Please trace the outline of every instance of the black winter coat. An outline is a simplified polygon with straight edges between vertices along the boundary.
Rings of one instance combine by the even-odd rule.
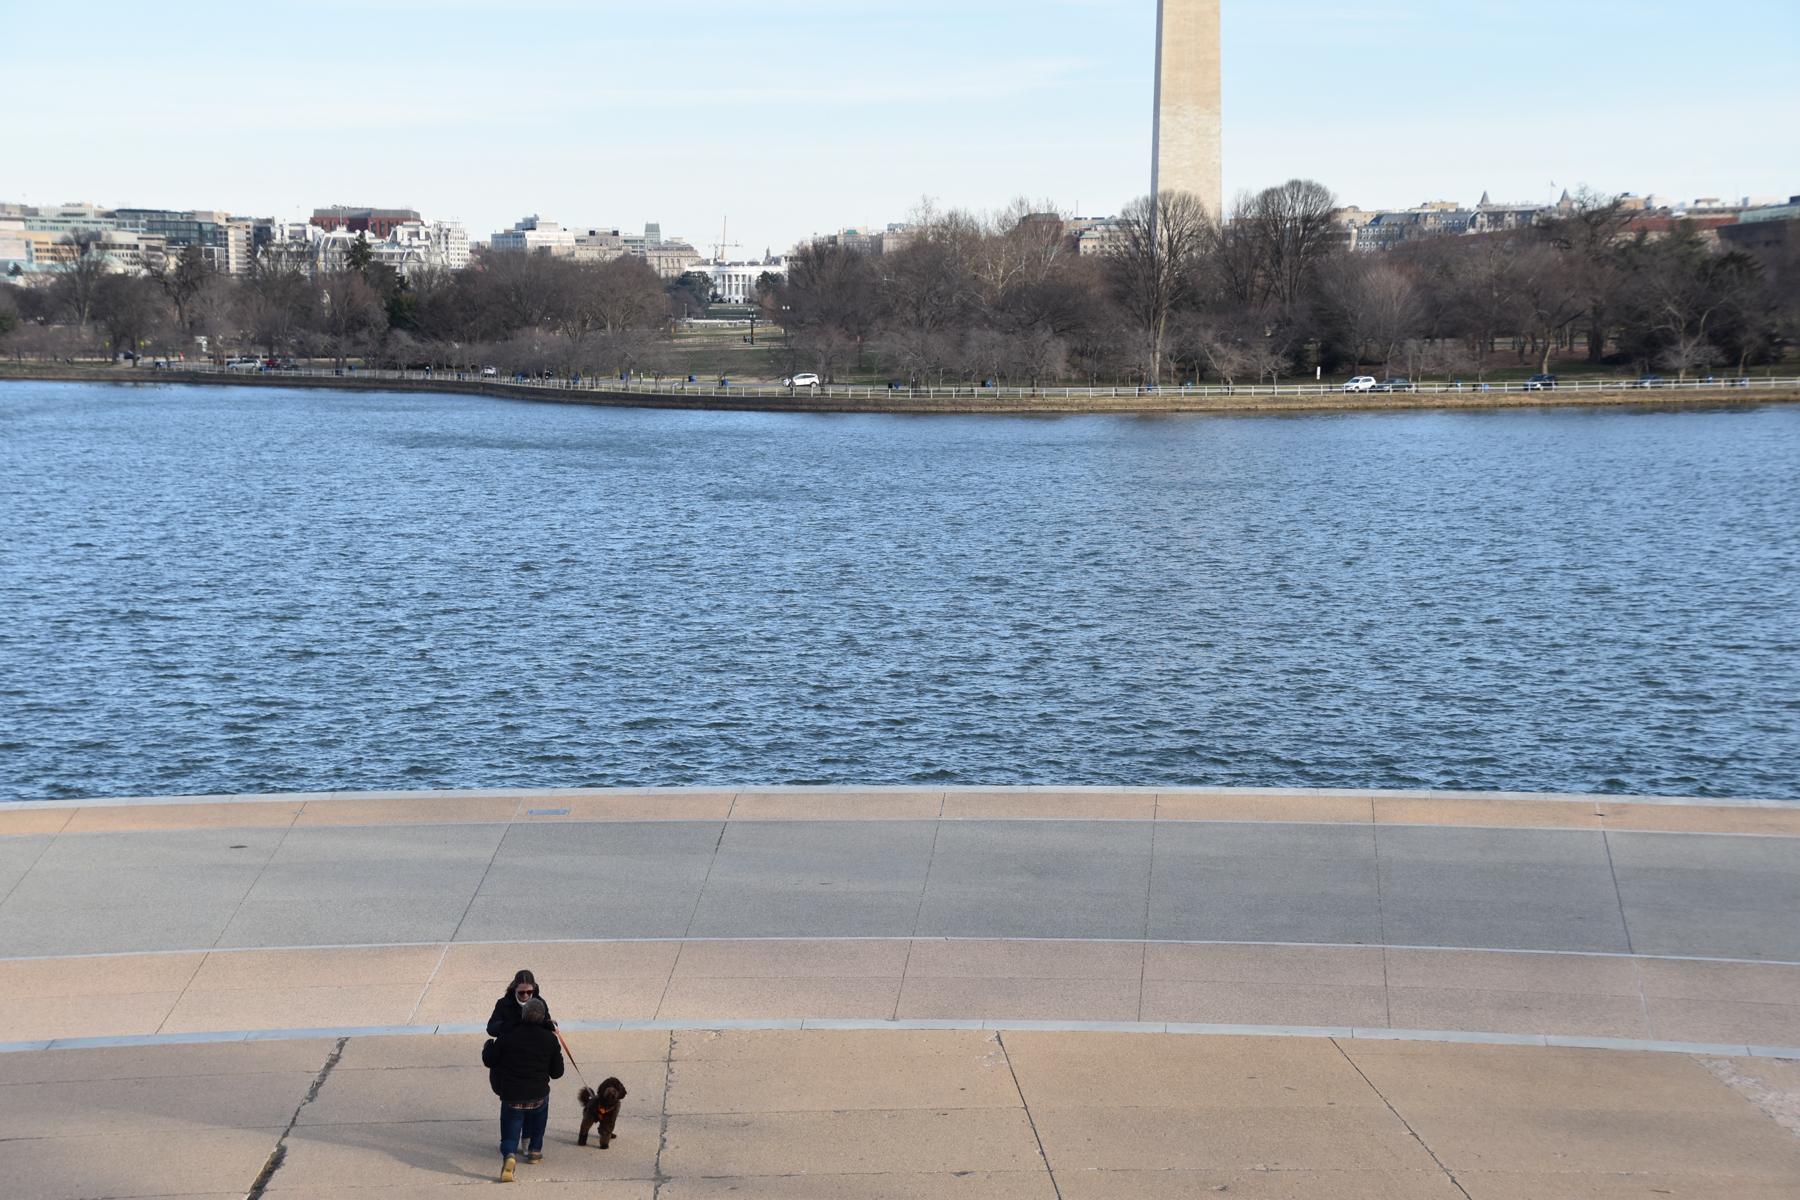
[[[496,1001],[493,1011],[487,1024],[487,1032],[490,1037],[497,1037],[506,1029],[520,1024],[522,1019],[522,1007],[510,992]],[[546,1003],[546,1012],[551,1028],[555,1028],[554,1018],[550,1016]]]
[[[520,1023],[505,1031],[483,1047],[483,1064],[489,1067],[490,1085],[495,1094],[507,1103],[528,1103],[542,1099],[550,1093],[550,1080],[561,1078],[564,1073],[564,1062],[559,1041],[552,1029],[543,1025]]]

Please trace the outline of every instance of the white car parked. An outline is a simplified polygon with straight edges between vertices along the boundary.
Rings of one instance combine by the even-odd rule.
[[[1342,390],[1346,393],[1364,393],[1373,391],[1377,386],[1377,380],[1371,376],[1357,376],[1345,383]]]
[[[823,383],[819,374],[807,372],[798,374],[782,380],[782,385],[793,388],[806,387],[817,388]]]
[[[247,359],[241,358],[228,360],[224,366],[227,371],[242,373],[261,373],[264,369],[263,363],[257,359]]]

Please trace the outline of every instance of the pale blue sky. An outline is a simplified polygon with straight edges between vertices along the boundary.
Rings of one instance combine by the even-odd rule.
[[[708,248],[728,213],[740,256],[836,227],[900,220],[926,195],[945,207],[996,208],[1020,194],[1103,215],[1147,188],[1155,0],[693,0],[666,4],[428,0],[274,0],[256,5],[186,0],[156,7],[96,0],[73,8],[0,0],[0,199],[219,208],[291,218],[330,203],[402,205],[465,221],[478,237],[533,211],[568,224],[637,227],[652,219]],[[1536,200],[1565,185],[1673,196],[1800,194],[1800,6],[1789,0],[1700,5],[1662,0],[1470,0],[1464,3],[1225,0],[1226,192],[1308,174],[1365,208],[1441,198]]]

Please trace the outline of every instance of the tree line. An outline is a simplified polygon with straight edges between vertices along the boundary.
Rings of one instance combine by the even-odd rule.
[[[489,254],[465,270],[419,269],[407,275],[376,261],[365,238],[353,243],[342,265],[324,271],[275,253],[257,256],[243,276],[224,275],[210,268],[198,246],[190,246],[141,274],[119,273],[108,264],[98,237],[79,233],[68,239],[68,258],[46,286],[0,286],[0,346],[18,356],[72,358],[95,351],[193,355],[201,338],[210,353],[359,361],[386,366],[474,367],[493,364],[512,372],[571,374],[631,371],[668,336],[671,313],[701,285],[687,278],[667,284],[641,259],[626,257],[594,263],[514,253]]]
[[[1678,375],[1743,370],[1780,361],[1800,331],[1800,267],[1788,238],[1781,262],[1735,250],[1689,222],[1653,222],[1615,202],[1585,195],[1547,221],[1508,233],[1421,238],[1375,254],[1350,251],[1328,188],[1298,179],[1239,198],[1222,222],[1188,194],[1166,193],[1132,202],[1112,228],[1106,254],[1080,254],[1063,220],[1022,201],[993,216],[921,211],[906,246],[881,255],[834,244],[805,245],[790,256],[786,279],[765,276],[758,291],[764,317],[782,333],[769,366],[788,373],[811,368],[828,379],[885,378],[918,386],[988,380],[1013,384],[1220,381],[1231,384],[1363,371],[1476,380],[1501,367],[1548,371],[1556,360]],[[497,366],[507,372],[595,375],[671,370],[674,316],[706,308],[711,281],[699,275],[664,282],[639,258],[584,263],[542,254],[486,253],[466,270],[394,272],[359,239],[342,265],[322,271],[266,253],[242,277],[216,274],[193,246],[139,276],[110,270],[97,236],[80,234],[48,286],[0,286],[0,345],[18,356],[69,357],[95,349],[191,354],[198,337],[213,351],[409,366]]]
[[[1554,358],[1680,374],[1712,369],[1742,370],[1780,360],[1800,326],[1800,263],[1776,272],[1749,254],[1712,244],[1700,229],[1684,222],[1656,231],[1617,202],[1586,196],[1551,221],[1507,233],[1423,238],[1382,253],[1352,252],[1335,217],[1337,198],[1318,182],[1297,180],[1240,198],[1225,221],[1215,220],[1194,197],[1176,192],[1138,199],[1121,215],[1106,255],[1079,255],[1058,220],[1033,217],[1024,203],[990,221],[957,212],[922,221],[910,246],[877,258],[830,244],[801,248],[790,262],[788,278],[763,297],[769,317],[787,329],[800,358],[825,375],[872,369],[913,384],[978,379],[1034,385],[1054,380],[1239,383],[1364,370],[1475,379],[1500,366],[1548,370]]]

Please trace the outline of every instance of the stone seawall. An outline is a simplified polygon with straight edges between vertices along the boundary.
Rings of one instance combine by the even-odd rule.
[[[1036,396],[956,397],[804,395],[789,397],[761,395],[732,396],[565,390],[484,380],[405,380],[326,376],[223,375],[203,372],[89,369],[2,364],[0,379],[135,385],[190,384],[361,391],[483,395],[495,398],[595,406],[694,410],[820,413],[1072,415],[1076,414],[1283,413],[1374,411],[1422,411],[1584,407],[1625,407],[1669,409],[1800,403],[1800,388],[1748,389],[1724,386],[1709,389],[1648,391],[1622,387],[1607,391],[1382,395],[1327,394],[1285,397],[1264,395],[1122,394],[1118,396]]]

